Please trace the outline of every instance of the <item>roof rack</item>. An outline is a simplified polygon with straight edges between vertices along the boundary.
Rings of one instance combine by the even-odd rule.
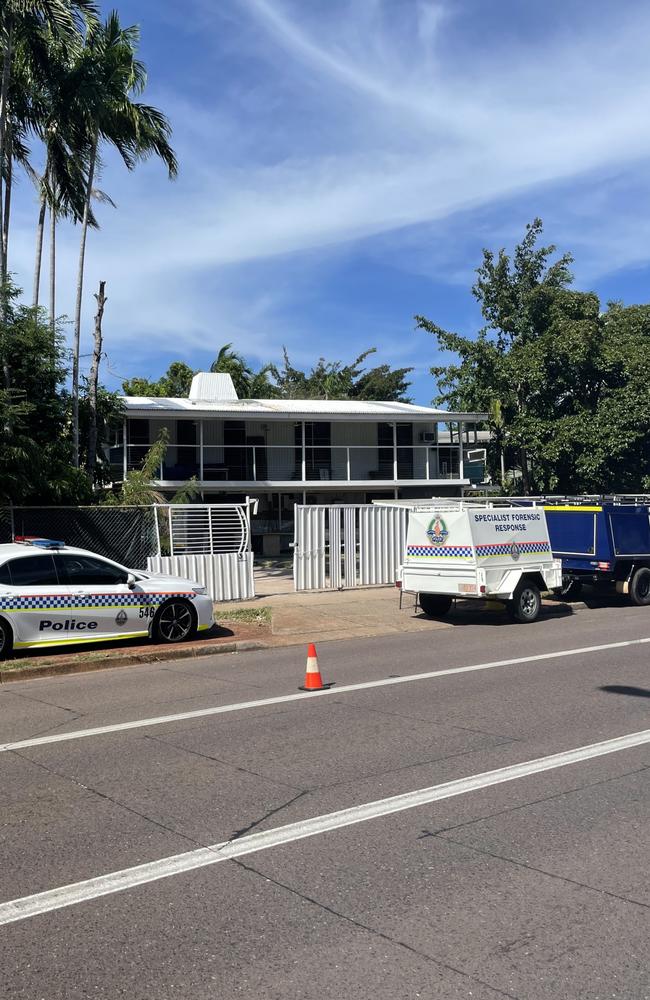
[[[574,495],[541,495],[504,498],[515,504],[519,503],[526,504],[544,504],[549,506],[560,505],[587,506],[597,504],[608,504],[624,506],[650,505],[650,494],[624,494],[610,493],[612,494]]]
[[[51,550],[61,549],[65,547],[65,542],[61,541],[34,536],[14,536],[14,542],[16,543]]]

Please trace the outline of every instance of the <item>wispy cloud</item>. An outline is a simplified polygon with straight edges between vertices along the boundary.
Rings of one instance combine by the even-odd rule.
[[[336,255],[341,265],[350,258],[450,284],[467,278],[478,244],[521,231],[521,223],[543,209],[556,228],[549,235],[580,251],[584,275],[648,260],[646,227],[635,227],[629,194],[646,203],[648,186],[642,176],[650,153],[650,130],[644,127],[650,96],[650,68],[645,47],[650,31],[650,10],[644,4],[596,8],[596,16],[577,17],[595,8],[578,0],[563,7],[573,16],[549,18],[548,28],[526,32],[526,5],[522,5],[518,30],[502,31],[493,9],[478,43],[476,21],[482,6],[460,2],[353,0],[307,3],[291,0],[191,0],[190,15],[174,22],[181,57],[177,68],[156,63],[156,49],[148,56],[154,84],[147,97],[171,115],[183,172],[172,186],[152,163],[130,178],[109,155],[102,184],[120,204],[117,213],[103,212],[104,229],[91,240],[88,289],[101,277],[109,280],[108,322],[116,342],[155,336],[157,344],[194,358],[231,338],[257,358],[278,357],[282,342],[305,354],[341,354],[338,343],[368,345],[359,315],[365,305],[348,294],[339,305],[355,329],[347,338],[327,327],[319,301],[332,295]],[[25,191],[14,238],[14,264],[28,287],[33,238]],[[60,238],[61,310],[71,312],[76,234],[67,230]],[[405,320],[421,307],[410,291],[401,311]],[[173,22],[176,8],[171,1],[162,5]],[[394,331],[395,312],[382,329]]]

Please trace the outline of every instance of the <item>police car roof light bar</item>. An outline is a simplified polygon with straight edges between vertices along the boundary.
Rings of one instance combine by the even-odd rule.
[[[61,541],[33,536],[15,536],[14,542],[46,549],[60,549],[65,547],[65,542]]]

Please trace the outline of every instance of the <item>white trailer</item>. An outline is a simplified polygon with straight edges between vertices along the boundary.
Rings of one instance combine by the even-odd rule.
[[[553,557],[547,529],[545,511],[539,507],[492,506],[486,503],[443,499],[404,505],[410,507],[406,549],[396,585],[404,592],[415,593],[423,613],[432,616],[442,616],[448,611],[454,598],[494,599],[504,601],[513,620],[525,623],[534,621],[539,615],[541,604],[540,591],[559,589],[562,583],[562,563]]]

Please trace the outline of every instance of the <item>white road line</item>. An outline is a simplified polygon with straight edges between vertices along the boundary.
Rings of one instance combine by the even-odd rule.
[[[546,653],[488,662],[440,670],[338,686],[321,691],[298,693],[225,705],[156,717],[146,718],[133,721],[42,736],[0,745],[0,753],[159,725],[252,709],[342,694],[375,688],[415,682],[441,677],[502,667],[598,652],[650,643],[650,637],[598,645],[567,649]]]
[[[639,732],[455,780],[315,817],[230,841],[213,845],[9,901],[0,904],[0,926],[129,889],[137,886],[331,831],[510,781],[650,743],[650,729]]]

